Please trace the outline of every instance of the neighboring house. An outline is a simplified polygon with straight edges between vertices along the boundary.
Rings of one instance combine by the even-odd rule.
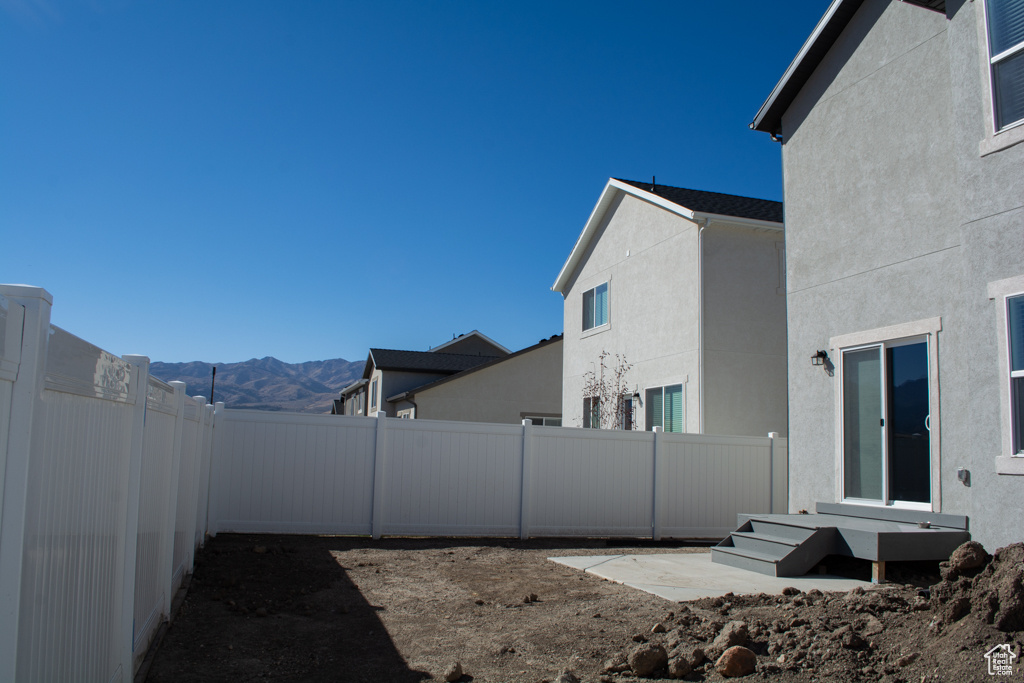
[[[601,353],[623,355],[633,366],[626,376],[633,428],[649,430],[660,425],[665,431],[764,436],[771,432],[787,433],[783,205],[779,202],[611,178],[553,286],[564,298],[564,344],[562,410],[566,426],[595,426],[593,399],[583,395],[584,375],[596,367]]]
[[[1024,1],[1008,0],[898,2],[887,0],[835,0],[750,125],[782,142],[786,219],[789,362],[790,510],[809,509],[819,502],[875,506],[892,515],[908,510],[968,515],[971,535],[991,549],[1021,539],[1020,515],[1024,476],[1024,143],[1024,42]]]
[[[371,349],[361,379],[341,391],[339,415],[373,415],[380,411],[391,417],[488,422],[519,423],[525,418],[532,418],[535,424],[559,425],[561,414],[561,336],[556,336],[514,353],[476,330],[427,351]]]
[[[518,424],[525,418],[531,419],[535,425],[561,426],[562,335],[556,335],[537,344],[446,377],[387,397],[387,404],[395,408],[397,416],[410,418]]]
[[[420,386],[504,356],[510,353],[508,349],[475,329],[427,351],[416,351],[381,349],[370,349],[361,379],[340,391],[340,399],[343,403],[342,414],[371,416],[381,410],[391,417],[398,416],[394,406],[389,404],[385,397]]]

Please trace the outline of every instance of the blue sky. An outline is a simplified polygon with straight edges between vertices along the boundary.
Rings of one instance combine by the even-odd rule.
[[[562,301],[550,289],[609,176],[781,200],[780,146],[746,127],[828,5],[827,0],[700,2],[367,1],[363,2],[262,1],[0,0],[0,282],[42,285],[54,295],[53,323],[116,354],[139,353],[160,361],[234,362],[269,355],[291,363],[337,357],[362,361],[369,346],[425,350],[475,328],[515,351],[562,330]]]

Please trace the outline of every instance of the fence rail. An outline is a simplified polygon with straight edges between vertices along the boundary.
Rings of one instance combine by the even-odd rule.
[[[787,441],[783,438],[718,437],[511,425],[290,414],[228,410],[185,395],[185,384],[151,378],[147,356],[116,357],[50,324],[51,295],[35,287],[0,286],[0,681],[39,680],[130,681],[160,625],[169,616],[172,597],[193,566],[194,552],[207,533],[222,531],[360,535],[521,536],[721,537],[734,528],[737,512],[784,512],[787,504]]]

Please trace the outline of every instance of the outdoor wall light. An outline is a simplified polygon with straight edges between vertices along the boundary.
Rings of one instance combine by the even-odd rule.
[[[811,362],[813,366],[821,366],[825,364],[825,362],[829,360],[828,353],[824,350],[818,350],[815,354],[811,356]]]

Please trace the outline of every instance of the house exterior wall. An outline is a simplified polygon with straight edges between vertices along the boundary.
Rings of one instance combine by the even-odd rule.
[[[784,435],[788,432],[786,386],[786,314],[783,257],[783,231],[756,230],[712,222],[703,232],[704,346],[704,432],[708,434],[758,436],[774,432]]]
[[[584,373],[595,366],[602,351],[621,354],[634,365],[627,376],[628,387],[638,388],[643,397],[645,388],[683,383],[686,432],[698,432],[696,387],[698,370],[696,225],[691,221],[632,196],[624,194],[614,201],[578,268],[564,290],[564,350],[562,400],[563,426],[582,427]],[[609,283],[609,324],[587,331],[582,331],[582,293],[605,282]],[[643,405],[636,409],[637,429],[645,429]],[[613,356],[606,365],[615,365]]]
[[[957,457],[971,472],[971,488],[954,483],[952,488],[969,493],[969,506],[964,509],[971,518],[972,535],[991,549],[1021,539],[1019,524],[1020,501],[1024,491],[1024,476],[996,473],[995,457],[1011,455],[1003,440],[1008,399],[1001,386],[1000,335],[997,324],[1002,301],[988,300],[988,283],[1024,275],[1024,143],[999,149],[1001,138],[1022,139],[1022,128],[993,136],[990,110],[982,2],[948,2],[947,12],[950,17],[948,35],[954,126],[952,137],[958,172],[956,180],[960,195],[959,227],[962,240],[964,343],[964,376],[960,383],[967,394],[960,403],[964,409],[963,436],[957,440]]]
[[[378,401],[376,411],[383,411],[390,417],[396,417],[398,412],[404,405],[397,406],[386,400],[388,396],[393,396],[397,394],[445,377],[447,374],[388,370],[382,370],[375,368],[370,377],[367,386],[367,392],[372,391],[373,381],[378,379]],[[372,397],[367,399],[367,407],[372,404]],[[373,415],[375,411],[371,406],[368,414]]]
[[[940,320],[931,348],[933,510],[970,515],[972,536],[989,546],[1020,540],[1015,518],[1005,510],[1018,510],[1024,478],[996,474],[994,460],[1001,448],[998,336],[996,308],[987,297],[987,283],[1024,273],[1024,144],[982,157],[978,149],[986,131],[985,39],[979,16],[983,3],[947,2],[947,16],[901,2],[866,0],[783,117],[783,158],[785,183],[790,425],[790,511],[840,499],[841,427],[838,411],[839,371],[832,376],[808,360],[817,349],[827,349],[833,363],[841,363],[840,349],[830,345],[836,338],[925,320]],[[957,480],[958,467],[971,472],[970,487]]]
[[[530,351],[419,392],[414,397],[417,419],[448,420],[520,424],[524,414],[557,415],[561,412],[562,341],[555,341]]]

